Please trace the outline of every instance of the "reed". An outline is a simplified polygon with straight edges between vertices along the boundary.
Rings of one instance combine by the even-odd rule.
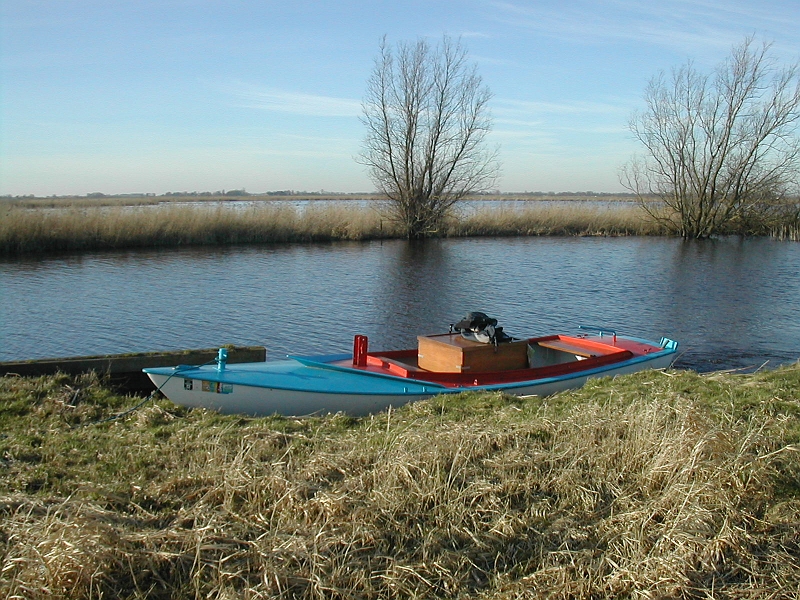
[[[59,251],[119,249],[126,248],[323,241],[348,241],[401,237],[399,229],[376,208],[312,204],[301,210],[287,203],[256,203],[246,209],[203,204],[183,205],[166,204],[156,207],[108,206],[87,208],[81,205],[51,209],[34,209],[17,206],[7,207],[0,221],[0,254],[13,255]],[[611,209],[586,206],[546,206],[535,203],[532,208],[518,210],[488,209],[452,220],[444,234],[453,237],[500,235],[649,235],[658,232],[632,204],[620,203]]]
[[[640,235],[662,235],[666,233],[634,203],[624,202],[601,204],[578,202],[563,204],[537,203],[525,203],[519,208],[483,209],[455,220],[450,226],[447,233],[451,236],[529,236],[533,235],[582,236],[604,235],[613,236]]]
[[[770,232],[771,236],[779,240],[794,241],[800,241],[800,205],[796,205],[793,211],[786,211],[779,222],[773,225]]]
[[[289,202],[254,202],[246,208],[232,203],[193,202],[189,204],[165,202],[155,206],[146,205],[152,198],[143,198],[138,205],[120,205],[121,199],[112,199],[106,204],[87,206],[84,198],[73,201],[53,200],[57,207],[49,208],[36,204],[37,200],[6,202],[0,206],[0,255],[20,255],[51,252],[156,247],[307,242],[357,241],[403,237],[401,230],[382,213],[379,201],[367,208],[329,202],[298,208]],[[670,235],[662,224],[653,219],[635,203],[620,200],[606,203],[521,201],[518,207],[510,208],[504,203],[493,208],[459,212],[445,224],[441,235],[452,237],[483,236],[585,236]],[[798,240],[798,216],[788,214],[765,233],[780,239]]]
[[[153,247],[351,240],[371,239],[391,232],[381,221],[380,215],[372,210],[354,210],[341,207],[311,207],[302,212],[289,205],[281,204],[255,205],[247,209],[201,205],[188,206],[170,205],[154,208],[74,208],[46,211],[15,208],[6,211],[0,223],[0,253],[9,255],[41,252]]]
[[[338,415],[310,419],[224,417],[201,410],[185,410],[160,400],[122,419],[99,422],[137,400],[113,395],[94,377],[5,378],[0,393],[1,456],[0,487],[0,594],[9,598],[437,598],[476,597],[485,599],[639,597],[795,598],[800,585],[800,397],[800,365],[749,375],[646,372],[614,380],[593,381],[583,389],[544,399],[472,394],[430,400],[359,420]]]

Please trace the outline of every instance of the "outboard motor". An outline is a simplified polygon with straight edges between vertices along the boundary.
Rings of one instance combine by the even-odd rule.
[[[495,345],[499,343],[510,342],[513,338],[504,333],[502,327],[497,327],[497,320],[482,312],[469,312],[462,320],[455,324],[450,325],[451,332],[456,332],[461,333],[462,337],[469,340],[484,343],[491,343]]]

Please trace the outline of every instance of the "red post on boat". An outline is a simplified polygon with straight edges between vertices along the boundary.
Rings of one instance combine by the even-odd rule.
[[[353,364],[356,366],[366,366],[367,362],[368,342],[367,336],[361,335],[355,335],[354,339],[353,354]]]

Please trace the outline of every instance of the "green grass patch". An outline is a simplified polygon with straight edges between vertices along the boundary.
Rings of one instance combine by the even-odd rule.
[[[615,379],[591,380],[583,389],[544,398],[472,393],[420,402],[368,417],[252,418],[179,408],[165,400],[153,401],[120,419],[110,419],[141,400],[112,394],[96,376],[27,378],[4,377],[0,384],[0,596],[44,598],[329,598],[726,597],[791,597],[800,586],[800,364],[748,375],[650,371]]]

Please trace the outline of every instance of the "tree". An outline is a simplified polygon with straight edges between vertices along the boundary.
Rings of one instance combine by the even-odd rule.
[[[632,117],[629,128],[646,149],[646,158],[631,161],[622,171],[622,183],[637,195],[645,210],[685,238],[701,238],[732,231],[745,232],[755,222],[763,222],[766,215],[785,208],[795,185],[800,164],[800,144],[796,135],[800,112],[799,63],[779,69],[769,54],[770,43],[755,47],[750,37],[733,49],[728,59],[710,76],[699,73],[691,62],[673,71],[670,80],[662,73],[651,80],[645,92],[646,111]]]
[[[457,202],[469,194],[490,189],[497,176],[496,152],[487,151],[483,144],[491,126],[488,104],[491,96],[461,45],[446,36],[434,49],[423,38],[414,44],[399,43],[394,53],[383,39],[365,95],[362,121],[367,131],[360,157],[379,193],[385,196],[391,217],[400,223],[408,239],[419,239],[440,234],[445,219]]]

